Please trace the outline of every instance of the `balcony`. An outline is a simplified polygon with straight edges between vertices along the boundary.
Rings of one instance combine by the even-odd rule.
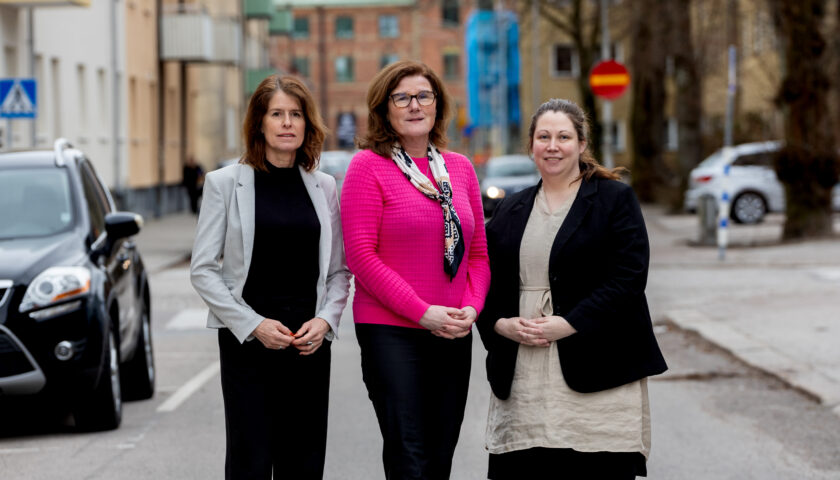
[[[246,19],[263,19],[270,20],[274,14],[275,10],[272,0],[243,0],[243,14]]]
[[[90,7],[91,1],[89,0],[0,0],[0,6],[23,7],[43,7],[66,6]]]
[[[256,89],[260,82],[270,75],[277,73],[276,69],[270,68],[255,68],[246,70],[245,81],[245,92],[246,96],[250,97]]]
[[[214,43],[213,59],[215,63],[224,63],[236,65],[240,63],[240,58],[242,31],[242,27],[240,23],[234,19],[230,18],[218,18],[213,21],[214,29],[213,35]]]
[[[268,31],[270,36],[285,35],[291,34],[293,27],[293,16],[291,10],[287,9],[274,11],[268,25]]]
[[[164,5],[161,19],[160,58],[165,61],[173,61],[207,63],[236,64],[240,63],[242,29],[240,23],[231,18],[213,18],[202,7],[192,4],[183,5]]]

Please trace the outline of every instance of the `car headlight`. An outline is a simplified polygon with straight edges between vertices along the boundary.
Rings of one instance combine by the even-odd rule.
[[[503,198],[505,195],[505,191],[498,187],[494,186],[490,186],[486,191],[487,198],[496,199]]]
[[[51,267],[40,274],[31,282],[26,291],[19,308],[21,313],[50,305],[63,300],[89,293],[91,275],[89,270],[84,267]]]

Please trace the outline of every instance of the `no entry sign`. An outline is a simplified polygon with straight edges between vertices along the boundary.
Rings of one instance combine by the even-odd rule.
[[[622,64],[612,60],[606,60],[598,63],[592,68],[589,79],[590,86],[594,95],[610,100],[620,97],[625,91],[630,82],[630,76],[627,70]]]

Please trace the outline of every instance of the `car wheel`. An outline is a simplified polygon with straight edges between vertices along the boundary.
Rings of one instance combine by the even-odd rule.
[[[132,359],[124,365],[122,381],[126,399],[139,400],[151,398],[155,390],[155,381],[156,375],[153,352],[153,348],[150,319],[148,309],[144,308],[142,314],[139,336]]]
[[[763,198],[760,194],[753,192],[744,192],[736,197],[732,205],[731,217],[735,222],[743,224],[753,224],[761,222],[764,216],[767,212],[766,204]]]
[[[122,400],[120,380],[120,371],[119,358],[115,336],[112,331],[108,331],[108,347],[105,358],[106,367],[96,387],[90,395],[82,399],[80,404],[74,414],[76,425],[79,429],[91,431],[116,429],[121,424],[122,410]]]

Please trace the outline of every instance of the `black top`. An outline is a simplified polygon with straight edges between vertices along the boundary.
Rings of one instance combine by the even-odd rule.
[[[606,390],[665,371],[667,367],[654,335],[645,294],[649,257],[648,237],[638,202],[631,188],[618,181],[595,178],[582,183],[570,210],[554,240],[547,267],[555,315],[563,316],[578,332],[558,341],[559,360],[565,381],[571,389],[584,393]],[[505,400],[510,393],[519,345],[493,331],[498,318],[519,316],[519,250],[522,238],[540,184],[506,198],[499,204],[486,228],[491,274],[491,283],[485,306],[476,322],[483,342],[488,351],[487,373],[494,395]]]
[[[319,255],[320,223],[298,168],[277,168],[266,162],[269,172],[255,170],[255,227],[253,251],[248,275],[243,291],[243,300],[259,314],[282,322],[293,331],[315,314],[317,281],[319,273]],[[295,319],[287,318],[290,312],[294,312]]]

